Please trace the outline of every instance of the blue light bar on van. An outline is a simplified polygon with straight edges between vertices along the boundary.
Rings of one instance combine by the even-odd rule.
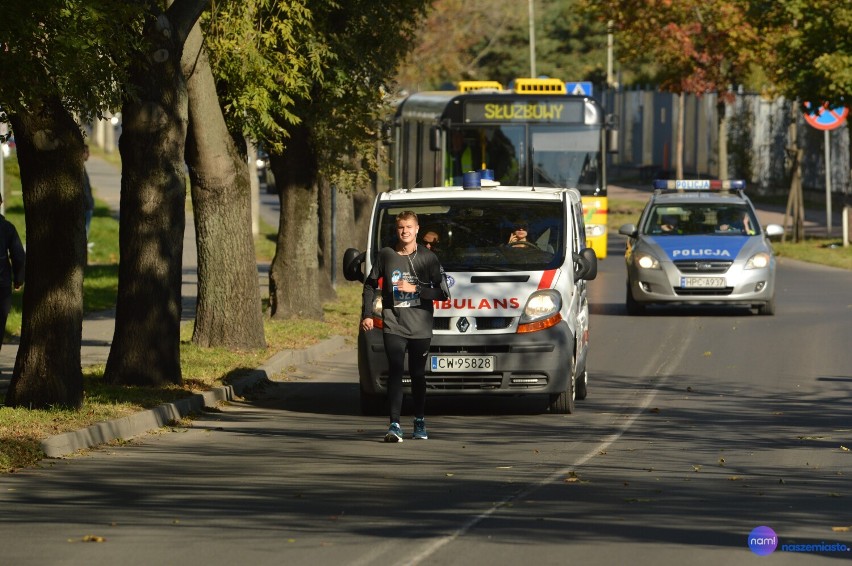
[[[745,180],[697,180],[679,179],[677,180],[656,180],[652,183],[655,189],[664,190],[694,191],[723,190],[744,190],[746,185]]]

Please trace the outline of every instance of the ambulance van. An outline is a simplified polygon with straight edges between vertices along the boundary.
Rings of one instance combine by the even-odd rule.
[[[586,364],[589,348],[589,311],[586,282],[597,277],[596,253],[587,246],[580,193],[574,189],[498,185],[492,181],[481,181],[478,174],[466,174],[464,186],[402,189],[381,193],[375,198],[366,252],[348,248],[342,261],[345,279],[363,282],[381,248],[396,244],[395,218],[401,211],[414,211],[419,218],[419,237],[438,241],[432,248],[443,265],[451,297],[434,303],[434,330],[427,362],[427,395],[540,395],[552,413],[573,413],[576,399],[585,399],[588,388]],[[384,414],[386,403],[387,361],[382,342],[380,294],[374,307],[375,329],[358,334],[358,356],[361,410],[365,414]],[[406,388],[411,381],[404,375]]]

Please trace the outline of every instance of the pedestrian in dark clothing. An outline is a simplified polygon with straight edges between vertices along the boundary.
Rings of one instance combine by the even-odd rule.
[[[385,442],[402,442],[403,434],[399,424],[403,397],[402,381],[406,349],[408,353],[411,388],[414,405],[414,439],[428,439],[425,424],[426,360],[432,336],[433,322],[433,301],[449,299],[449,293],[444,272],[436,255],[424,245],[418,245],[416,239],[419,228],[417,216],[413,211],[405,211],[396,216],[396,232],[398,239],[396,246],[382,248],[365,282],[362,298],[362,314],[361,329],[366,332],[374,328],[372,312],[376,292],[381,284],[383,341],[389,367],[387,385],[389,406],[390,426],[385,436]]]
[[[25,271],[25,251],[15,226],[0,214],[0,253],[3,257],[0,261],[0,323],[4,333],[6,323],[11,307],[12,289],[19,290],[24,283]]]

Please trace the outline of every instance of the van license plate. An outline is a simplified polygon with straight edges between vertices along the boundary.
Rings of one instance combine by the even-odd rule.
[[[688,288],[722,288],[726,286],[726,282],[725,278],[715,277],[681,277],[681,287]]]
[[[458,355],[432,355],[430,361],[431,371],[435,373],[448,372],[491,372],[495,371],[494,356]]]

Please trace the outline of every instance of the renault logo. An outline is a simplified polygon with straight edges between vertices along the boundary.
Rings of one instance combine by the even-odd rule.
[[[457,329],[462,333],[465,333],[470,327],[470,323],[466,317],[461,317],[456,324]]]

